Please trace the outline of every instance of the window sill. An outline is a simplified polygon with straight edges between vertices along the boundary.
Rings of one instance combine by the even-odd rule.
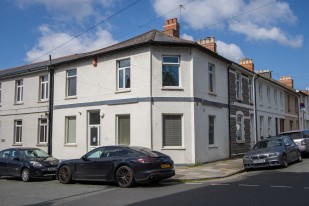
[[[13,146],[22,146],[22,143],[15,143],[13,144],[11,145]]]
[[[14,105],[23,105],[25,103],[23,102],[15,102]]]
[[[77,96],[67,96],[69,97],[65,97],[65,100],[77,99]]]
[[[210,92],[209,90],[208,94],[212,96],[217,96],[217,93],[213,92]]]
[[[186,150],[186,148],[184,147],[180,147],[174,146],[176,147],[164,147],[160,149],[162,150]]]
[[[166,90],[169,91],[167,90],[179,91],[183,91],[185,90],[181,87],[173,86],[164,86],[166,87],[162,87],[161,90]]]
[[[132,92],[131,91],[131,89],[129,88],[125,89],[117,89],[119,90],[115,91],[115,94],[122,93]]]
[[[36,103],[48,103],[50,101],[48,100],[40,100]]]
[[[208,148],[211,149],[217,149],[219,147],[216,145],[209,145]]]
[[[68,143],[63,145],[66,147],[77,147],[77,143]]]
[[[40,143],[35,146],[42,147],[47,147],[49,145],[46,143]]]
[[[244,144],[245,142],[245,140],[236,140],[236,143],[240,144]]]

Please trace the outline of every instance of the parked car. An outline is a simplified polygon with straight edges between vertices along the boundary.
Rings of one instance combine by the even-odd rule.
[[[40,149],[36,148],[11,148],[0,151],[0,176],[11,176],[20,177],[25,182],[29,182],[32,178],[45,177],[56,177],[56,171],[59,161],[59,160],[49,155],[44,151]]]
[[[301,162],[302,160],[301,154],[298,147],[294,142],[289,136],[282,136],[278,137],[271,137],[260,141],[256,143],[252,149],[244,155],[243,160],[244,168],[248,170],[254,168],[264,167],[279,166],[288,167],[288,164],[292,162],[297,161]]]
[[[61,183],[66,184],[78,180],[108,181],[115,182],[122,187],[132,187],[135,183],[146,182],[150,182],[159,181],[163,179],[169,178],[175,175],[174,164],[172,159],[168,156],[164,154],[147,148],[134,146],[105,146],[94,149],[83,156],[80,159],[68,160],[61,162],[57,171],[57,178]]]
[[[309,130],[293,130],[295,131],[291,131],[280,133],[280,136],[287,136],[291,137],[298,146],[301,153],[304,154],[309,154]]]

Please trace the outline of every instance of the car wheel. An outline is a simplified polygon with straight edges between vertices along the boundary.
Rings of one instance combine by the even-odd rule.
[[[115,175],[117,184],[121,187],[127,188],[128,187],[132,187],[135,183],[134,175],[133,171],[130,167],[126,166],[122,166],[118,168]]]
[[[289,167],[288,166],[287,158],[286,154],[283,154],[282,159],[282,166],[285,168]]]
[[[28,168],[26,168],[22,170],[21,175],[22,181],[27,182],[29,182],[31,179],[30,172]]]
[[[297,153],[298,157],[297,161],[300,162],[302,162],[302,156],[299,150]]]
[[[60,183],[65,184],[71,183],[72,181],[72,176],[71,171],[69,167],[70,166],[65,165],[63,166],[59,169],[58,176],[58,181],[59,179]]]

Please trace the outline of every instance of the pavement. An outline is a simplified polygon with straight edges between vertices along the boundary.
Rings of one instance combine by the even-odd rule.
[[[207,163],[195,166],[177,166],[176,164],[175,169],[176,175],[169,179],[169,181],[200,181],[210,179],[222,178],[227,177],[243,172],[244,170],[242,159],[243,158],[233,158],[231,159],[224,160],[208,163]]]

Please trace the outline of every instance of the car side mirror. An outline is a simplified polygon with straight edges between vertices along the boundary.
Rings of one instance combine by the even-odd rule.
[[[292,144],[286,143],[285,146],[287,146],[287,147],[291,145]]]
[[[85,156],[87,155],[83,155],[81,158],[82,160],[86,161],[90,160]]]
[[[15,161],[20,161],[18,162],[23,161],[20,159],[22,158],[16,157],[12,159]]]

